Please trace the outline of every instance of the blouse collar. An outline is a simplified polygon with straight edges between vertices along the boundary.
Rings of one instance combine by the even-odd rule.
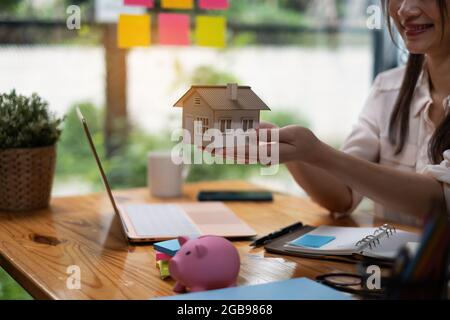
[[[412,111],[415,117],[419,116],[426,106],[427,106],[433,102],[431,94],[430,79],[428,70],[426,62],[424,62],[423,68],[416,87],[416,94],[415,92],[416,97],[413,101]],[[450,96],[449,96],[442,101],[446,113],[450,110]]]

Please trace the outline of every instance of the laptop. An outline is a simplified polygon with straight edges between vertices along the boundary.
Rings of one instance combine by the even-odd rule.
[[[115,213],[120,219],[123,231],[128,241],[133,243],[142,242],[150,242],[161,241],[176,238],[179,236],[189,236],[193,237],[203,235],[214,235],[229,238],[242,238],[255,236],[256,232],[239,218],[224,204],[220,202],[156,204],[141,203],[123,204],[118,203],[114,197],[106,176],[102,165],[91,136],[87,122],[78,107],[77,114],[82,124],[89,144],[97,165],[108,196]]]

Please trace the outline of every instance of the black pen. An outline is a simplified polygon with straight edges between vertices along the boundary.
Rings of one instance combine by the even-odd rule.
[[[286,227],[273,232],[254,241],[249,246],[258,247],[265,244],[271,240],[272,240],[281,236],[289,233],[303,226],[302,222],[297,222],[299,223],[296,223]]]

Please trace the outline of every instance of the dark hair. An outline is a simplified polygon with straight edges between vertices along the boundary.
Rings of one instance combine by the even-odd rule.
[[[406,70],[400,90],[399,94],[395,103],[394,109],[391,115],[389,127],[389,140],[392,145],[396,146],[396,154],[400,154],[403,151],[409,132],[410,107],[415,91],[416,86],[424,65],[425,57],[423,54],[410,54],[406,66]],[[443,152],[450,148],[450,115],[449,113],[435,131],[430,141],[428,148],[429,159],[436,165],[443,160]],[[447,5],[445,0],[436,0],[441,12],[442,30],[445,30],[446,23],[448,19]],[[389,0],[383,0],[383,9],[386,14],[389,31],[393,40],[391,21],[388,14],[388,10]]]

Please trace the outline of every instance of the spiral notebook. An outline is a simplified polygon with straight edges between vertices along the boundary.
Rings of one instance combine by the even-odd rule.
[[[395,229],[395,228],[386,224],[378,228],[362,228],[322,226],[286,243],[284,246],[287,251],[291,251],[317,255],[350,255],[357,254],[372,258],[383,259],[394,259],[401,247],[409,243],[416,243],[420,241],[419,235],[413,233]]]
[[[397,229],[387,224],[377,228],[364,228],[323,226],[317,227],[302,225],[296,230],[272,240],[264,246],[266,250],[273,253],[311,258],[332,260],[344,262],[352,262],[364,260],[375,260],[378,262],[392,263],[396,257],[400,248],[408,244],[420,242],[420,236],[421,235]]]

